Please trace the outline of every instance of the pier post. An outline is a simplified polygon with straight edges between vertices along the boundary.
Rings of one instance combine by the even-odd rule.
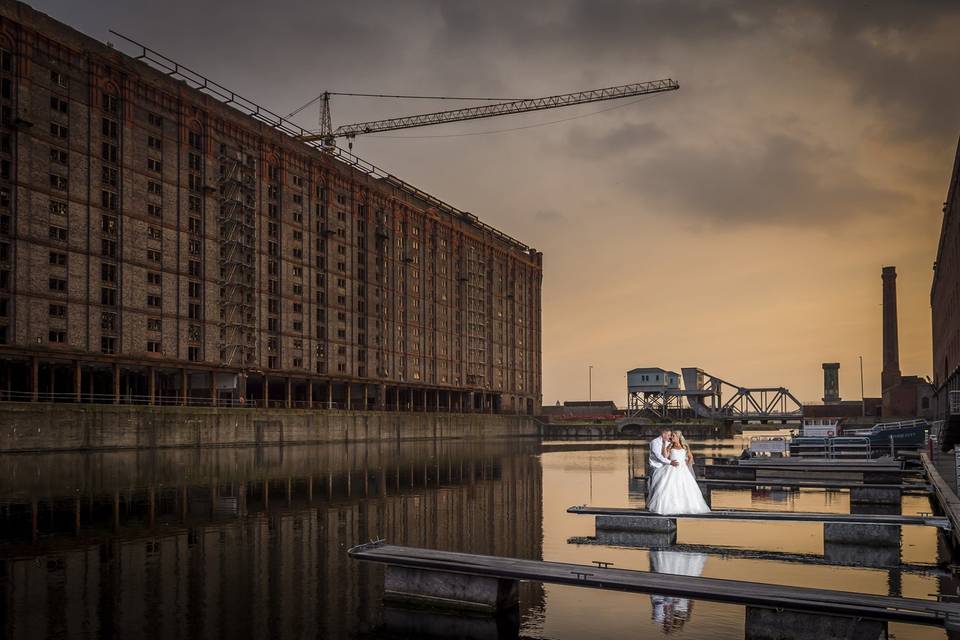
[[[118,363],[113,363],[113,393],[114,397],[113,401],[115,405],[120,403],[120,369]]]
[[[641,517],[606,515],[597,515],[595,521],[596,530],[607,530],[631,532],[643,532],[662,533],[675,532],[677,528],[676,519],[668,516],[660,517]]]
[[[745,615],[746,619],[744,636],[746,640],[779,640],[783,638],[798,640],[875,640],[887,638],[887,622],[852,617],[828,615],[820,613],[812,614],[753,606],[747,606]]]
[[[731,479],[740,480],[757,480],[757,469],[749,468],[733,465],[698,465],[695,469],[699,478],[723,480]]]
[[[850,490],[850,499],[851,503],[881,504],[901,504],[901,490],[898,488],[878,488],[867,486],[853,487]]]
[[[311,410],[313,407],[313,402],[314,384],[312,379],[307,379],[307,407]]]
[[[286,376],[285,383],[285,404],[286,408],[291,408],[293,403],[292,394],[292,378]]]
[[[518,606],[518,581],[498,578],[388,565],[385,570],[384,585],[384,600],[419,605],[428,605],[435,608],[461,610],[491,614]]]
[[[75,402],[80,403],[82,400],[82,371],[79,359],[74,362],[74,373],[73,377]]]
[[[870,568],[887,568],[900,565],[901,560],[901,551],[899,545],[890,545],[886,546],[878,545],[855,544],[831,542],[825,541],[823,558],[830,563],[844,566]]]
[[[326,386],[327,392],[327,408],[332,410],[333,406],[332,385],[332,381],[328,381]]]
[[[830,543],[875,546],[898,546],[900,542],[900,526],[887,524],[854,524],[827,522],[823,524],[823,538],[825,544]]]
[[[264,408],[269,408],[269,378],[266,374],[263,377],[263,392]]]
[[[595,533],[595,539],[597,543],[614,546],[627,547],[671,547],[677,543],[677,531],[652,532],[644,531],[625,531],[601,529],[598,528]]]
[[[346,408],[348,411],[352,409],[352,400],[351,396],[352,388],[352,384],[348,381],[345,386],[346,386]]]
[[[377,391],[377,410],[385,410],[387,401],[387,388],[385,384],[379,384]]]

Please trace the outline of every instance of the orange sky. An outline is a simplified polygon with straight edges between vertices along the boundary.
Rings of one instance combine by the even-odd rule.
[[[631,104],[611,103],[358,138],[355,153],[544,251],[543,335],[544,403],[587,396],[587,365],[594,364],[594,397],[625,403],[625,371],[636,366],[699,367],[739,385],[786,385],[803,401],[822,396],[821,361],[840,361],[842,397],[859,398],[858,356],[863,354],[866,394],[879,394],[881,266],[898,266],[902,372],[931,374],[929,288],[942,206],[960,127],[960,46],[960,9],[955,1],[838,3],[825,0],[726,3],[653,1],[636,3],[577,0],[522,4],[499,0],[482,3],[426,2],[289,3],[287,10],[251,0],[229,3],[37,0],[34,6],[100,39],[109,40],[108,27],[132,36],[282,114],[324,91],[528,97],[672,76],[682,89]],[[403,102],[334,98],[334,125],[461,106],[458,102]],[[297,116],[303,126],[316,126],[312,108]]]

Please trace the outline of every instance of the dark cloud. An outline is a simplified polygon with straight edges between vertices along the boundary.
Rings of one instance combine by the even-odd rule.
[[[698,148],[678,147],[633,165],[623,182],[632,193],[655,206],[647,208],[662,212],[692,216],[711,226],[773,225],[789,227],[820,225],[827,221],[840,224],[868,214],[877,218],[894,214],[911,201],[906,194],[872,184],[847,166],[844,159],[832,151],[801,139],[774,134],[750,146]]]
[[[428,2],[337,2],[236,0],[232,3],[172,0],[163,3],[122,0],[36,0],[36,7],[103,39],[109,26],[124,31],[283,114],[325,89],[362,91],[528,95],[672,76],[680,80],[681,91],[594,119],[559,125],[565,144],[554,162],[559,169],[584,159],[596,164],[612,162],[605,174],[616,177],[622,162],[633,167],[632,192],[706,219],[799,224],[903,203],[904,196],[884,184],[875,183],[834,156],[832,138],[847,117],[870,122],[875,136],[892,150],[931,149],[929,165],[911,169],[915,175],[936,175],[960,128],[960,52],[956,34],[960,26],[960,2],[836,2],[832,0],[720,2],[709,0],[628,2],[595,0],[519,3],[509,0]],[[447,105],[376,102],[335,98],[333,112],[336,124],[424,111]],[[385,153],[372,159],[406,177],[410,147],[389,149],[386,142],[369,143]],[[475,168],[470,161],[500,142],[476,136],[457,153],[465,172]],[[781,88],[796,96],[788,106],[769,104]],[[725,127],[737,127],[743,146],[732,150]],[[317,112],[309,110],[298,121],[314,127]],[[457,196],[428,183],[423,186],[453,201]],[[424,133],[450,133],[456,125]],[[462,203],[484,215],[476,202]]]
[[[558,211],[553,209],[547,209],[543,210],[539,210],[534,213],[534,221],[538,223],[549,224],[557,224],[565,222],[567,219],[565,215]]]
[[[573,127],[567,136],[567,148],[587,157],[595,158],[633,151],[640,147],[646,148],[665,139],[668,135],[657,125],[650,122],[641,123],[625,123],[608,130],[602,130],[597,133],[583,125]]]

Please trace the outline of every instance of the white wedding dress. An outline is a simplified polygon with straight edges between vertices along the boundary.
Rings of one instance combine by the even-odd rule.
[[[651,492],[647,507],[648,511],[660,514],[692,514],[709,512],[710,508],[706,503],[696,480],[687,462],[685,449],[671,449],[670,454],[670,460],[680,462],[677,466],[665,465],[656,471],[651,484]]]

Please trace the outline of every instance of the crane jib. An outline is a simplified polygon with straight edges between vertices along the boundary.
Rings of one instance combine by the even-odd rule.
[[[678,89],[680,84],[671,79],[658,80],[531,99],[524,99],[472,107],[339,126],[330,137],[352,137],[358,135],[468,120],[570,106],[594,102],[666,92]]]

